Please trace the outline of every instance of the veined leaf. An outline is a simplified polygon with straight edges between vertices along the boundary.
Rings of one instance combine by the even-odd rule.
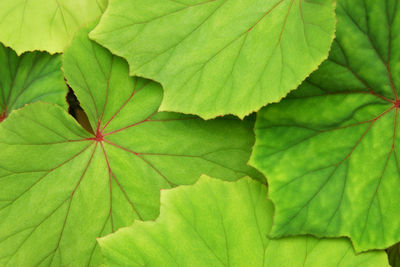
[[[203,172],[227,180],[235,180],[248,174],[263,179],[254,169],[246,165],[254,138],[251,130],[253,122],[226,118],[205,122],[197,117],[157,112],[162,98],[162,89],[158,84],[146,80],[129,77],[127,63],[89,40],[87,36],[89,29],[85,28],[79,32],[64,54],[64,71],[70,84],[88,115],[94,134],[85,131],[65,110],[50,104],[36,103],[14,112],[0,127],[0,266],[7,266],[98,266],[100,258],[96,238],[132,223],[134,219],[154,219],[159,214],[159,189],[195,182]]]
[[[46,53],[42,52],[25,53],[24,55],[18,57],[13,50],[0,44],[0,122],[13,110],[21,107],[26,104],[41,100],[51,103],[55,103],[66,108],[66,104],[65,97],[67,93],[67,89],[61,69],[61,58],[57,55],[52,56]]]
[[[400,54],[400,0],[381,1],[364,0],[339,0],[337,10],[338,21],[337,38],[333,45],[329,59],[303,85],[287,99],[278,104],[266,108],[259,113],[256,125],[257,140],[251,162],[269,178],[270,196],[276,206],[276,211],[272,235],[276,237],[295,234],[313,234],[319,236],[350,236],[357,251],[379,248],[385,248],[400,241],[400,222],[397,217],[400,212],[400,165],[399,158],[400,136],[399,122]]]
[[[385,252],[373,252],[363,253],[356,256],[349,241],[345,239],[318,239],[311,237],[302,237],[286,238],[278,240],[268,239],[267,235],[272,224],[273,206],[267,198],[267,188],[263,185],[246,177],[236,182],[225,182],[207,177],[202,177],[195,185],[183,186],[169,190],[161,191],[161,209],[159,218],[154,222],[146,222],[136,221],[132,226],[121,229],[115,233],[98,240],[107,266],[205,266],[221,267],[226,266],[260,267],[265,266],[271,267],[316,266],[369,266],[374,267],[389,266]]]
[[[100,16],[107,5],[107,0],[10,0],[0,1],[0,41],[6,45],[12,47],[19,55],[26,51],[43,50],[53,53],[58,52],[63,52],[65,46],[69,43],[80,26]]]
[[[327,56],[334,34],[335,25],[334,8],[334,0],[207,0],[115,0],[111,0],[108,8],[103,16],[99,25],[90,36],[116,54],[126,58],[130,65],[130,73],[159,81],[163,85],[165,96],[161,105],[161,110],[197,114],[204,118],[212,118],[218,115],[233,114],[243,117],[269,103],[278,101],[290,91],[296,88]]]

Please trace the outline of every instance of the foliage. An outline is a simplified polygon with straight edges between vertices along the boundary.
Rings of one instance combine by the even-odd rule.
[[[108,5],[107,0],[2,0],[0,4],[0,266],[280,266],[399,266],[400,222],[399,127],[400,91],[400,0],[110,0]]]
[[[259,113],[256,128],[257,141],[251,163],[267,175],[270,188],[270,196],[276,207],[274,226],[271,234],[275,237],[294,234],[313,234],[319,236],[350,236],[357,251],[379,248],[383,249],[400,241],[400,223],[397,219],[400,209],[399,134],[398,111],[400,100],[398,99],[400,55],[400,51],[389,47],[400,47],[400,38],[395,38],[400,32],[400,4],[395,10],[394,1],[389,1],[392,5],[385,5],[384,1],[365,1],[344,0],[338,1],[337,12],[338,21],[336,38],[329,58],[300,88],[279,104],[267,107]],[[384,18],[392,27],[384,25],[377,26],[376,21]],[[394,9],[394,13],[386,15],[385,11]]]
[[[65,97],[67,88],[64,82],[61,67],[61,60],[60,56],[52,56],[43,52],[30,52],[18,57],[13,50],[0,44],[0,123],[13,110],[23,107],[26,104],[40,100],[55,103],[66,108]]]
[[[2,198],[0,209],[0,258],[3,265],[21,266],[41,264],[52,265],[77,265],[98,264],[100,259],[95,238],[111,232],[128,225],[136,218],[147,220],[158,216],[159,190],[182,184],[193,183],[203,172],[227,180],[234,180],[249,173],[257,177],[257,172],[246,166],[253,140],[250,121],[223,118],[206,122],[196,117],[157,112],[162,96],[162,91],[159,85],[153,82],[128,76],[128,67],[124,61],[88,39],[88,29],[84,27],[64,53],[64,69],[68,82],[74,89],[94,129],[93,133],[86,132],[64,110],[51,104],[41,103],[32,104],[14,113],[1,125],[0,134],[0,177],[0,190]]]
[[[26,51],[40,50],[52,53],[63,51],[65,47],[70,41],[79,27],[98,17],[104,10],[107,4],[106,0],[56,0],[52,1],[46,0],[37,0],[33,1],[23,0],[5,0],[0,2],[0,39],[5,45],[13,47],[19,55]]]
[[[153,79],[162,83],[165,94],[160,110],[197,114],[208,119],[218,115],[233,114],[243,117],[268,103],[278,101],[291,90],[296,88],[310,72],[314,70],[327,57],[330,45],[334,35],[334,0],[307,1],[291,0],[246,0],[200,0],[162,1],[158,0],[144,1],[140,0],[128,1],[112,0],[99,25],[90,36],[116,54],[124,57],[129,61],[131,74]]]
[[[244,178],[236,182],[225,182],[203,176],[196,184],[163,191],[161,198],[161,210],[159,218],[154,222],[135,222],[132,226],[121,229],[114,234],[101,238],[99,242],[105,257],[106,265],[113,266],[272,266],[280,267],[285,266],[387,266],[387,257],[381,252],[374,252],[355,256],[350,243],[343,239],[326,239],[319,240],[312,237],[298,237],[275,240],[266,238],[272,223],[273,207],[271,201],[267,200],[266,187],[248,178]],[[203,199],[206,194],[210,197]]]

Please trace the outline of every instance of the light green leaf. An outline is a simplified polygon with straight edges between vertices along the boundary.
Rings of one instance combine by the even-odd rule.
[[[0,42],[0,122],[8,116],[12,110],[22,107],[26,104],[40,100],[57,104],[65,108],[67,104],[65,97],[67,93],[67,89],[61,69],[61,59],[59,55],[52,56],[46,53],[42,52],[25,53],[24,55],[18,57],[13,50],[4,46]]]
[[[266,238],[272,224],[273,206],[267,198],[267,188],[263,185],[248,178],[244,178],[236,182],[225,182],[204,176],[195,185],[179,187],[161,192],[161,209],[159,218],[154,222],[146,222],[136,221],[132,226],[121,229],[115,233],[98,240],[107,266],[185,266],[208,267],[228,266],[259,267],[266,266],[270,267],[321,266],[327,267],[332,266],[371,266],[375,267],[388,266],[386,254],[382,251],[365,253],[356,256],[349,241],[345,239],[318,239],[311,237],[298,237],[275,240]]]
[[[242,121],[235,119],[223,118],[206,122],[196,117],[157,112],[162,96],[162,89],[158,84],[146,80],[129,77],[127,64],[87,38],[88,29],[81,30],[64,54],[64,71],[82,106],[86,111],[96,134],[88,133],[68,114],[61,108],[49,104],[35,103],[13,113],[0,126],[0,266],[98,266],[100,257],[95,238],[132,223],[133,219],[154,219],[158,215],[160,189],[194,182],[204,173],[228,180],[235,180],[246,175],[252,175],[256,178],[263,179],[254,169],[246,165],[254,139],[251,120]]]
[[[243,117],[269,103],[277,102],[291,90],[296,89],[299,85],[327,56],[334,34],[335,25],[334,0],[269,0],[148,0],[111,0],[108,8],[103,16],[99,25],[89,36],[116,54],[126,58],[130,65],[130,73],[159,81],[163,85],[165,96],[161,105],[161,110],[197,114],[206,119],[225,114],[232,114]]]
[[[399,114],[400,101],[398,97],[400,85],[400,47],[400,0],[379,1],[369,0],[337,0],[337,13],[338,19],[337,38],[333,45],[329,59],[303,85],[287,99],[278,104],[266,108],[259,113],[256,125],[257,140],[251,162],[269,178],[270,196],[276,206],[276,213],[272,235],[275,237],[296,234],[313,234],[319,236],[350,236],[357,251],[379,248],[385,248],[400,241],[400,176],[399,147],[400,143]]]
[[[62,52],[67,44],[69,43],[80,26],[90,21],[95,19],[102,14],[107,4],[107,0],[2,0],[0,3],[0,41],[6,45],[12,47],[19,55],[26,51],[41,50],[47,51],[51,53]]]

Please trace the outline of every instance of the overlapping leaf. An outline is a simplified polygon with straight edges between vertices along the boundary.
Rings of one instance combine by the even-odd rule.
[[[43,50],[53,53],[63,51],[65,47],[70,41],[79,27],[88,22],[97,18],[103,11],[107,4],[107,0],[10,0],[0,1],[0,41],[16,50],[19,55],[26,51]]]
[[[153,0],[149,1],[135,0],[112,0],[98,27],[91,33],[91,37],[118,55],[125,57],[129,61],[131,74],[151,78],[162,83],[165,94],[160,110],[197,114],[204,118],[210,118],[224,114],[234,114],[242,117],[269,103],[278,101],[290,91],[294,89],[327,57],[329,48],[334,35],[335,21],[333,0],[270,0]]]
[[[235,182],[225,182],[207,177],[202,177],[195,185],[178,187],[170,190],[163,191],[161,195],[161,208],[160,217],[154,222],[143,222],[137,221],[131,226],[120,230],[99,240],[106,265],[111,266],[207,266],[241,266],[246,267],[269,266],[273,267],[312,266],[368,266],[375,267],[388,266],[385,252],[372,252],[360,254],[356,256],[349,241],[344,239],[318,239],[311,237],[303,237],[287,238],[279,240],[268,239],[267,235],[272,223],[273,207],[271,202],[267,200],[266,187],[255,181],[245,178]]]
[[[46,53],[40,52],[27,53],[18,57],[13,50],[0,44],[0,122],[13,110],[21,107],[25,104],[34,102],[40,100],[57,104],[66,108],[66,103],[65,98],[67,90],[61,69],[61,60],[60,56],[52,56]]]
[[[162,96],[161,86],[153,82],[129,77],[127,64],[87,38],[88,29],[82,29],[64,54],[64,70],[69,83],[75,91],[94,129],[93,134],[86,131],[61,108],[49,104],[35,103],[13,113],[0,127],[0,266],[7,266],[97,266],[100,259],[96,238],[132,223],[133,219],[155,219],[159,213],[159,189],[195,182],[203,172],[227,180],[234,180],[247,174],[262,179],[258,173],[246,164],[253,141],[252,122],[226,118],[206,122],[196,117],[157,112]]]
[[[350,236],[357,250],[384,248],[400,241],[400,170],[399,153],[400,141],[399,116],[400,100],[398,96],[400,85],[400,6],[398,0],[379,1],[367,0],[337,0],[337,13],[338,19],[337,38],[333,45],[329,60],[296,91],[287,99],[278,104],[266,108],[259,113],[256,125],[257,140],[251,163],[269,176],[270,196],[276,206],[276,213],[273,230],[273,236],[311,233],[320,236]]]

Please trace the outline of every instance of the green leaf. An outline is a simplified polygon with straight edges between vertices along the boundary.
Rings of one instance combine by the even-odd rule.
[[[252,121],[223,118],[206,122],[196,117],[177,114],[157,112],[162,96],[162,89],[158,84],[146,80],[129,77],[127,63],[88,39],[87,34],[90,29],[84,28],[78,34],[64,54],[64,69],[67,79],[87,113],[95,134],[88,133],[64,110],[56,106],[43,103],[35,103],[13,113],[0,127],[0,266],[30,266],[34,265],[57,266],[97,266],[100,259],[99,249],[96,245],[96,238],[132,223],[134,219],[155,219],[158,215],[160,189],[194,182],[204,173],[228,180],[235,180],[246,175],[252,175],[256,178],[263,179],[254,169],[246,165],[254,139],[252,132]]]
[[[274,266],[278,267],[289,266],[388,266],[386,254],[382,252],[371,252],[360,254],[356,256],[349,241],[345,239],[318,239],[311,237],[297,237],[278,240],[267,239],[267,235],[272,223],[273,205],[267,198],[267,188],[263,185],[248,178],[244,178],[236,182],[225,182],[204,176],[194,185],[180,187],[161,192],[161,209],[159,218],[154,222],[146,222],[136,221],[132,226],[121,229],[115,233],[98,240],[107,266],[214,266]]]
[[[69,43],[80,26],[96,18],[101,15],[107,4],[107,0],[16,0],[8,1],[0,1],[0,41],[6,45],[12,47],[19,55],[26,51],[41,50],[47,51],[51,53],[62,52],[67,44]]]
[[[161,105],[161,110],[196,114],[207,119],[226,114],[232,114],[243,117],[269,103],[277,102],[291,90],[296,89],[299,85],[327,56],[334,34],[335,25],[334,0],[315,0],[311,1],[293,0],[155,0],[146,1],[138,0],[111,0],[108,8],[103,16],[99,25],[89,36],[116,54],[128,59],[131,74],[154,79],[163,85],[165,96]]]
[[[46,53],[42,52],[25,53],[24,55],[18,57],[13,50],[4,46],[0,42],[0,123],[12,110],[20,108],[26,104],[34,102],[38,100],[54,103],[66,108],[66,104],[65,97],[67,93],[67,88],[65,84],[63,74],[61,70],[61,59],[59,55],[52,56]]]
[[[400,85],[400,27],[400,5],[398,0],[382,1],[364,0],[338,0],[337,5],[337,38],[333,45],[329,60],[296,91],[287,99],[278,104],[267,107],[258,114],[256,129],[257,142],[250,162],[269,177],[270,196],[276,207],[276,214],[272,233],[273,237],[297,234],[313,234],[319,236],[350,236],[357,251],[379,248],[385,248],[400,241],[400,222],[397,217],[400,211],[399,113],[400,101],[398,96]]]

